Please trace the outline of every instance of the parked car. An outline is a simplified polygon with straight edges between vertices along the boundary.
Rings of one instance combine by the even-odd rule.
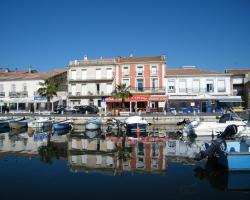
[[[58,105],[55,110],[55,113],[61,114],[62,112],[67,113],[75,113],[78,111],[75,109],[70,107],[66,107],[61,105]]]
[[[82,106],[76,106],[72,107],[76,110],[76,112],[81,114],[85,114],[86,112],[90,114],[96,114],[100,111],[99,110],[96,106],[91,106],[86,105]]]

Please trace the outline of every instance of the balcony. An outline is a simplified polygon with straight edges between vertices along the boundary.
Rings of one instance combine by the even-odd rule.
[[[88,77],[85,79],[69,79],[69,83],[92,83],[107,82],[113,82],[114,77],[112,77],[108,78],[103,76],[99,78],[93,77]]]
[[[5,97],[5,92],[0,92],[0,98],[3,97]]]
[[[97,92],[91,92],[89,91],[85,93],[77,92],[74,94],[71,92],[70,91],[68,97],[71,98],[98,98],[104,96],[108,96],[112,95],[110,93],[108,94],[107,92],[99,91],[101,92],[95,91]]]
[[[28,92],[26,91],[23,91],[19,92],[9,92],[9,97],[12,98],[23,98],[28,97]]]
[[[135,88],[131,87],[130,90],[130,92],[135,93],[135,92],[138,93],[142,93],[140,92],[145,93],[164,93],[165,95],[165,88],[163,87],[133,87]]]

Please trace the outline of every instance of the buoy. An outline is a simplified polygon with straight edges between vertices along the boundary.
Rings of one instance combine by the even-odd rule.
[[[136,136],[139,137],[140,135],[140,129],[138,125],[136,131]]]

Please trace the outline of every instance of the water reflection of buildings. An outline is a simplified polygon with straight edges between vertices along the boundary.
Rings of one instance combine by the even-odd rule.
[[[70,169],[75,172],[80,171],[88,171],[93,170],[98,171],[96,170],[107,171],[115,171],[116,167],[116,165],[115,167],[117,157],[116,152],[116,148],[115,141],[114,141],[110,138],[111,139],[106,139],[104,140],[99,138],[91,139],[87,139],[83,137],[79,136],[71,136],[68,140],[68,164]]]
[[[165,171],[166,167],[166,165],[164,153],[164,149],[165,143],[163,142],[139,142],[135,143],[131,142],[133,143],[126,143],[126,146],[131,148],[131,159],[127,160],[119,160],[119,169],[123,171],[147,172],[154,173],[161,173]]]
[[[40,146],[44,146],[47,145],[47,137],[36,137],[36,135],[32,135],[30,136],[26,133],[22,133],[14,135],[10,135],[9,133],[1,133],[0,136],[0,154],[5,153],[17,153],[17,152],[21,154],[38,154],[38,149]]]
[[[166,167],[165,163],[164,148],[165,143],[161,142],[142,142],[134,143],[126,142],[123,148],[122,141],[113,138],[99,139],[87,139],[82,137],[76,136],[71,136],[68,141],[68,162],[69,168],[73,171],[92,171],[90,170],[99,171],[109,171],[114,173],[131,172],[141,172],[160,173],[165,171]]]

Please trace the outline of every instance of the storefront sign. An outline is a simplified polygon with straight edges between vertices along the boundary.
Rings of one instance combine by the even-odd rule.
[[[47,97],[38,96],[34,96],[34,101],[47,101]]]
[[[151,95],[149,98],[150,101],[166,101],[168,99],[167,96],[161,95]]]

